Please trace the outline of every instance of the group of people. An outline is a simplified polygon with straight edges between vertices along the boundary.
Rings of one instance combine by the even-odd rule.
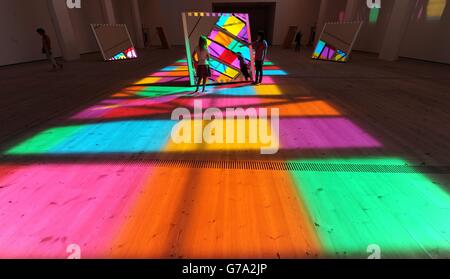
[[[197,87],[195,92],[196,94],[199,90],[200,85],[204,86],[202,92],[206,93],[206,84],[209,77],[211,77],[211,70],[209,64],[210,55],[208,50],[206,37],[202,36],[199,39],[198,46],[195,48],[193,56],[196,63]],[[263,66],[267,55],[268,45],[267,41],[265,39],[265,34],[263,31],[259,31],[256,40],[250,44],[254,50],[256,75],[252,84],[255,85],[262,83],[263,79]],[[39,28],[35,31],[42,37],[42,53],[45,54],[52,67],[52,70],[63,69],[63,64],[57,62],[53,55],[52,46],[50,38],[46,33],[46,32],[43,28]],[[247,82],[253,79],[249,70],[248,65],[240,52],[237,55],[240,62],[240,71]]]
[[[200,36],[198,45],[195,49],[193,55],[193,59],[196,64],[196,70],[197,80],[196,89],[194,93],[198,93],[200,85],[203,87],[202,93],[206,93],[206,84],[209,77],[211,77],[211,70],[209,65],[209,61],[210,57],[207,45],[207,40],[205,36]],[[262,30],[258,32],[257,40],[249,44],[253,47],[255,54],[255,66],[256,74],[254,82],[253,80],[253,85],[257,85],[263,82],[263,66],[267,55],[268,45],[267,41],[265,39],[265,34]],[[253,79],[249,71],[248,66],[244,58],[241,53],[237,53],[237,56],[240,62],[240,70],[242,74],[246,81]]]

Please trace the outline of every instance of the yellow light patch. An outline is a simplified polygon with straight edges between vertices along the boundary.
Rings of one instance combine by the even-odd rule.
[[[236,36],[238,35],[245,26],[245,25],[242,21],[237,18],[233,16],[232,16],[227,19],[227,20],[224,27],[227,31]]]
[[[234,78],[235,77],[240,73],[236,70],[230,67],[227,67],[225,71],[225,74]]]
[[[221,119],[209,121],[199,119],[191,120],[181,120],[174,128],[172,136],[164,151],[173,152],[208,151],[223,151],[227,150],[231,151],[258,150],[269,147],[279,147],[279,142],[278,135],[272,135],[271,123],[271,119],[245,118],[247,119],[230,119],[232,120]],[[176,142],[181,138],[175,139],[173,136],[174,134],[183,138],[185,142]]]
[[[260,86],[256,86],[255,89],[257,95],[282,95],[282,93],[280,89],[277,85],[258,85]]]
[[[158,77],[147,77],[145,78],[144,78],[135,83],[136,85],[151,84],[157,83],[162,79]]]

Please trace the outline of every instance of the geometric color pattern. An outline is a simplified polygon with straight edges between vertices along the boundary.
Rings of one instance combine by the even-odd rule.
[[[348,57],[346,53],[344,51],[337,49],[334,47],[321,40],[320,40],[317,45],[312,57],[313,59],[322,60],[326,60],[338,62],[346,62]]]
[[[134,48],[130,48],[126,50],[122,52],[121,52],[108,60],[111,60],[109,61],[122,60],[136,58],[137,58],[136,50]]]
[[[13,146],[1,147],[0,167],[0,258],[26,258],[63,259],[68,257],[67,248],[69,244],[80,244],[82,258],[152,259],[199,258],[260,258],[264,259],[319,258],[367,258],[369,245],[376,244],[381,248],[382,258],[449,258],[450,251],[450,196],[437,180],[415,170],[411,162],[390,152],[382,138],[365,131],[364,127],[330,101],[315,95],[305,86],[296,86],[300,96],[294,99],[285,93],[292,85],[282,78],[284,71],[269,60],[264,65],[265,76],[261,85],[221,84],[212,87],[208,94],[194,98],[189,94],[193,89],[185,84],[189,79],[188,62],[182,59],[144,77],[67,118],[63,118]],[[255,163],[261,143],[175,143],[170,139],[174,127],[186,128],[203,120],[194,118],[193,123],[173,121],[170,116],[174,109],[183,107],[194,113],[195,100],[201,100],[205,108],[216,107],[222,112],[232,107],[278,108],[280,113],[279,153]],[[250,165],[235,168],[183,167],[183,162],[195,162],[205,153],[216,161],[238,158]],[[273,163],[301,164],[306,168],[263,167],[269,159]],[[261,169],[253,169],[250,164],[261,163]],[[153,158],[168,163],[153,164]]]
[[[186,47],[191,85],[195,85],[195,71],[194,63],[198,57],[193,57],[194,61],[191,61],[194,48],[193,42],[196,42],[197,36],[201,35],[207,37],[207,45],[210,56],[209,65],[211,69],[210,83],[225,83],[242,80],[243,76],[240,70],[240,62],[238,57],[239,53],[243,58],[250,72],[252,72],[253,65],[249,19],[248,14],[234,14],[226,13],[222,14],[210,13],[184,13],[182,17],[187,18],[184,22]],[[203,18],[210,19],[215,17],[218,19],[212,21],[202,20]],[[198,18],[197,22],[191,21],[192,18]]]

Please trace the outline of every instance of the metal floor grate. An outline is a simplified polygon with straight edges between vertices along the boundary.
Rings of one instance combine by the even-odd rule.
[[[425,173],[450,174],[450,166],[435,166],[413,165],[395,165],[363,164],[342,164],[320,163],[287,162],[277,161],[228,161],[194,160],[163,160],[152,159],[141,162],[150,165],[161,167],[196,168],[199,169],[233,169],[256,170],[291,171],[329,172],[369,173]]]

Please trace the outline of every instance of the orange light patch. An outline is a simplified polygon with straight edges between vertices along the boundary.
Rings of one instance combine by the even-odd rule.
[[[273,105],[273,107],[278,107],[280,110],[280,116],[306,117],[309,116],[341,116],[342,114],[325,101],[318,100],[316,101],[299,101],[290,103],[286,103],[278,105]]]
[[[159,168],[149,179],[146,187],[113,245],[111,257],[116,258],[297,258],[316,257],[320,252],[320,247],[307,213],[299,199],[291,178],[287,173],[274,171],[206,169],[172,168]]]
[[[269,96],[272,95],[282,95],[282,93],[280,89],[277,85],[260,85],[255,87],[256,94],[259,95]]]
[[[169,71],[165,72],[158,72],[151,75],[151,77],[185,77],[189,76],[189,72],[187,71]]]

